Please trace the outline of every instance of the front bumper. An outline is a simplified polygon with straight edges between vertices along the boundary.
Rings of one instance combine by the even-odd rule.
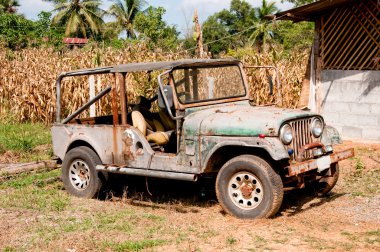
[[[286,167],[287,173],[287,177],[297,176],[297,175],[313,170],[318,170],[318,172],[322,171],[327,168],[332,164],[337,162],[354,156],[354,150],[355,149],[351,148],[346,150],[337,152],[314,159],[312,159],[305,161],[301,162],[297,162]]]

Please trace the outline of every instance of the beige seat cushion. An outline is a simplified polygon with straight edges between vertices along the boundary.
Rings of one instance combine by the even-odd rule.
[[[138,129],[144,136],[146,136],[147,126],[147,124],[142,114],[138,111],[133,111],[131,115],[132,119],[132,123],[134,127]]]
[[[164,132],[155,132],[147,136],[147,138],[148,142],[152,142],[158,145],[166,145],[169,141],[169,136]]]
[[[134,127],[141,131],[142,134],[147,137],[148,142],[152,142],[158,145],[164,145],[168,143],[169,141],[169,137],[167,133],[161,131],[164,131],[164,128],[160,122],[154,119],[153,122],[157,131],[158,132],[153,132],[149,129],[147,129],[147,125],[148,125],[143,116],[139,111],[133,111],[131,117],[132,115],[132,122]],[[148,136],[147,134],[148,131]]]

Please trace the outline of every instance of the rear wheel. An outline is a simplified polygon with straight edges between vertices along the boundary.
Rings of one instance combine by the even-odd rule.
[[[281,205],[283,197],[283,185],[280,177],[265,160],[253,155],[243,155],[234,158],[227,162],[221,169],[218,174],[216,182],[216,194],[219,202],[224,210],[230,214],[240,218],[268,218],[273,216],[277,212]]]
[[[73,149],[68,152],[65,157],[62,166],[62,179],[66,190],[73,195],[84,198],[91,198],[95,197],[98,193],[100,189],[102,184],[100,179],[96,170],[96,165],[101,164],[101,161],[97,154],[91,149],[85,146],[81,146]]]

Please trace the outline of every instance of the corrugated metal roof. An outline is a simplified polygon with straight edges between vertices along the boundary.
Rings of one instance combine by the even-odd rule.
[[[63,43],[68,44],[86,44],[88,41],[88,39],[82,38],[63,38]]]
[[[321,0],[310,4],[295,8],[286,11],[280,12],[274,15],[269,15],[265,17],[268,19],[290,20],[295,21],[314,21],[321,15],[330,10],[352,2],[356,0]]]

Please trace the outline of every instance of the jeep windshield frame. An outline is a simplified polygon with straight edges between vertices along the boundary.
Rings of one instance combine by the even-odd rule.
[[[233,64],[213,65],[211,64],[206,66],[178,67],[172,70],[170,74],[173,82],[178,102],[183,105],[197,104],[200,103],[218,101],[223,101],[235,98],[245,98],[247,95],[247,89],[242,71],[238,64]],[[202,96],[205,98],[198,98]],[[185,99],[181,98],[185,96]]]

